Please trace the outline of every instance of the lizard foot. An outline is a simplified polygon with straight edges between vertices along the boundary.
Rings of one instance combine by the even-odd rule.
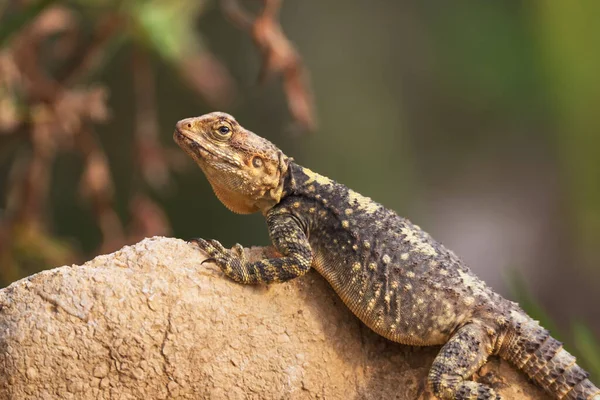
[[[505,388],[508,386],[505,379],[501,376],[495,371],[490,370],[485,373],[479,373],[478,375],[479,377],[478,382],[488,386],[496,390],[499,389]]]
[[[243,248],[240,244],[236,244],[231,250],[227,249],[217,240],[207,240],[200,238],[190,240],[194,243],[203,251],[208,255],[208,258],[204,260],[201,264],[208,262],[214,262],[226,275],[231,277],[233,269],[240,268],[237,266],[246,264],[245,254]]]

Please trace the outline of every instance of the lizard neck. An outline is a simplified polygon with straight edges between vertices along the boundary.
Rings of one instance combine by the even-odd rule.
[[[292,161],[289,163],[287,172],[284,181],[282,198],[291,195],[302,195],[311,198],[318,198],[322,196],[324,191],[322,187],[332,188],[336,183],[330,179],[314,172],[307,168],[301,166]]]

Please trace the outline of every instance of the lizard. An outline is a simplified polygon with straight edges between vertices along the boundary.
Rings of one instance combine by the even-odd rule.
[[[261,212],[265,218],[272,244],[279,254],[275,257],[249,262],[240,243],[228,250],[217,240],[197,239],[193,240],[223,272],[229,278],[242,284],[266,284],[289,281],[305,274],[313,267],[322,275],[352,312],[373,331],[394,342],[419,346],[442,345],[427,375],[427,385],[435,396],[442,399],[501,399],[493,387],[470,380],[491,355],[499,356],[521,370],[555,399],[576,400],[600,400],[600,390],[588,379],[589,375],[551,334],[513,302],[496,293],[473,273],[463,261],[418,226],[381,205],[347,187],[298,164],[269,141],[244,128],[228,113],[214,112],[202,116],[183,119],[176,123],[173,139],[200,167],[220,201],[231,211],[241,214]]]

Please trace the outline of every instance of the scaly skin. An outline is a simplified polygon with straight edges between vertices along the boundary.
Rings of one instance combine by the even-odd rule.
[[[413,345],[443,345],[430,370],[428,384],[435,395],[443,399],[500,399],[491,387],[468,380],[492,355],[498,355],[522,370],[556,399],[600,400],[600,390],[588,380],[588,374],[575,364],[575,358],[514,303],[502,298],[477,278],[459,258],[415,225],[390,210],[342,185],[296,164],[271,143],[243,128],[228,114],[216,112],[199,117],[184,119],[177,123],[174,139],[201,167],[219,199],[233,212],[244,213],[262,212],[266,219],[271,239],[281,257],[249,262],[245,259],[240,245],[228,251],[218,241],[197,239],[196,242],[231,279],[244,284],[283,282],[304,275],[312,266],[323,275],[353,313],[378,334],[396,342]]]

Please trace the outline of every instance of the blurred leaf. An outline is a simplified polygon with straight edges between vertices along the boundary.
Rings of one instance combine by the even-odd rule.
[[[22,224],[14,227],[13,231],[9,233],[11,236],[10,244],[0,252],[0,285],[7,285],[19,278],[49,268],[73,263],[77,257],[76,249],[68,242],[57,238],[42,230],[35,224]]]
[[[590,268],[597,268],[600,263],[597,245],[600,234],[600,160],[597,153],[600,146],[600,119],[598,119],[598,105],[600,101],[600,81],[598,73],[600,69],[600,53],[597,49],[600,36],[600,26],[597,22],[597,16],[600,12],[600,2],[593,0],[557,2],[532,3],[532,26],[537,35],[539,51],[542,57],[541,72],[546,81],[544,87],[550,100],[553,104],[555,121],[549,122],[556,125],[556,147],[558,159],[562,166],[562,180],[571,205],[568,209],[571,213],[574,227],[570,233],[577,252],[582,255],[581,259],[576,261]]]
[[[136,22],[137,34],[142,42],[168,61],[178,61],[187,56],[196,53],[201,44],[195,31],[195,21],[203,1],[192,0],[188,1],[177,1],[153,0],[134,3],[129,13],[132,19]]]
[[[581,360],[582,365],[597,379],[600,378],[600,343],[589,328],[580,321],[576,321],[573,325],[573,334],[575,341],[575,345]]]
[[[539,92],[536,87],[539,83],[534,68],[531,36],[526,27],[515,13],[515,5],[504,2],[480,2],[466,3],[458,2],[449,7],[437,7],[433,13],[434,17],[431,27],[433,31],[432,40],[439,58],[436,66],[439,79],[436,84],[449,88],[448,93],[459,95],[456,100],[467,103],[468,108],[476,109],[481,107],[498,112],[503,109],[510,109],[512,113],[532,113],[531,108],[537,104],[532,97]]]
[[[507,275],[507,285],[512,295],[523,309],[527,312],[530,317],[540,322],[540,324],[551,332],[553,337],[560,340],[561,334],[559,330],[551,318],[532,295],[530,290],[527,286],[526,282],[521,273],[516,268],[509,268]]]
[[[600,377],[600,344],[592,332],[587,326],[577,320],[572,325],[572,336],[567,344],[572,344],[574,351],[570,351],[577,357],[582,367],[588,370],[594,378]],[[552,319],[530,293],[525,281],[520,273],[516,269],[511,269],[507,281],[508,286],[512,294],[518,301],[521,307],[533,318],[539,321],[541,325],[550,331],[553,337],[558,340],[565,341],[560,337],[562,336]]]
[[[56,2],[56,0],[41,0],[36,2],[35,2],[16,15],[12,15],[8,18],[4,16],[5,21],[0,21],[0,47],[4,45],[13,34],[28,23],[35,18],[44,10],[49,6]]]

